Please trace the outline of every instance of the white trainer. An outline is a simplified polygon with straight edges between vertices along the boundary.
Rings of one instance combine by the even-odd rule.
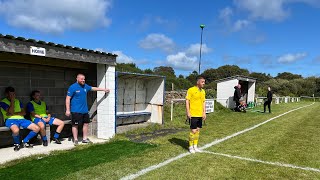
[[[201,150],[196,146],[194,146],[194,151],[197,152],[202,152],[202,150]]]
[[[189,147],[189,151],[191,154],[195,153],[195,151],[193,147]]]

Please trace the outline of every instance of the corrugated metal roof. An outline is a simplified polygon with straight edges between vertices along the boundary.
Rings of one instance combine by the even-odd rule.
[[[161,78],[165,78],[165,76],[158,75],[148,74],[135,73],[127,72],[121,72],[117,71],[117,77],[124,77],[128,79],[131,78],[139,78],[146,79]]]
[[[54,42],[47,42],[39,40],[38,41],[34,39],[27,39],[23,37],[15,37],[11,35],[4,35],[0,33],[0,38],[3,38],[8,39],[21,41],[26,42],[37,43],[35,44],[46,45],[55,47],[59,47],[62,48],[75,50],[80,51],[91,53],[99,54],[104,55],[114,56],[117,57],[118,55],[110,53],[98,51],[93,50],[84,48],[75,47],[67,45],[52,43]]]
[[[250,77],[246,76],[236,75],[237,76],[233,76],[217,80],[216,79],[217,84],[218,82],[222,82],[235,79],[247,81],[252,81],[256,82],[257,78]]]

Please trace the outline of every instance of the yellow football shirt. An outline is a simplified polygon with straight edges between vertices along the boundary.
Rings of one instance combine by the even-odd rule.
[[[201,90],[196,86],[189,88],[187,92],[186,99],[189,100],[190,107],[190,111],[191,117],[202,117],[203,113],[203,104],[205,101],[205,91],[206,90],[202,89]]]

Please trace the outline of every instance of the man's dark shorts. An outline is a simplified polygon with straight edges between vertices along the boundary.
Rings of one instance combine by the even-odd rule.
[[[82,114],[84,113],[71,113],[71,117],[72,125],[82,125],[84,123],[90,123],[89,115],[88,113]]]
[[[190,128],[191,129],[203,128],[202,127],[202,117],[191,117]]]

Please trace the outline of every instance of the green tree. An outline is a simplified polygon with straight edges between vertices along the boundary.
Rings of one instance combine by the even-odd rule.
[[[175,72],[173,68],[168,66],[158,66],[160,67],[155,67],[154,70],[153,70],[155,74],[161,75],[165,76],[176,77],[175,74]]]
[[[189,76],[186,77],[187,81],[188,79],[191,84],[195,84],[196,83],[197,75],[198,77],[198,72],[197,71],[193,71],[190,75],[189,73]]]
[[[315,85],[316,83],[315,88],[315,96],[320,97],[320,78],[316,78],[315,81]]]
[[[145,69],[144,72],[146,74],[153,74],[154,72],[150,69]]]
[[[174,81],[175,89],[176,90],[186,90],[194,85],[194,84],[191,83],[191,82],[184,78],[178,78]]]
[[[267,87],[270,86],[275,94],[279,96],[311,96],[315,93],[315,96],[320,96],[320,77],[313,77],[303,78],[301,75],[288,72],[279,73],[274,79],[270,74],[255,72],[249,73],[248,69],[243,69],[235,65],[226,65],[220,67],[216,69],[213,68],[205,70],[201,75],[206,79],[206,84],[205,88],[210,92],[207,97],[214,97],[216,92],[216,80],[236,75],[249,76],[257,79],[256,88],[256,93],[259,96],[266,96],[267,92]],[[116,71],[137,73],[154,74],[161,75],[166,77],[166,81],[165,85],[167,90],[171,90],[174,83],[174,90],[186,90],[191,86],[195,85],[197,76],[199,75],[197,71],[194,71],[187,76],[180,75],[176,77],[174,69],[172,67],[164,66],[155,67],[153,70],[149,69],[141,70],[133,63],[126,64],[122,63],[118,63],[116,67]]]
[[[216,98],[216,90],[214,89],[206,89],[206,99],[209,99]]]
[[[229,77],[237,75],[248,76],[249,76],[250,73],[249,72],[247,69],[243,69],[235,65],[225,65],[223,66],[222,66],[218,68],[217,69],[217,79],[220,79]]]
[[[258,82],[265,82],[271,79],[272,79],[272,75],[271,77],[270,74],[268,75],[264,73],[252,72],[249,76],[257,79]]]
[[[278,75],[274,78],[279,79],[285,79],[287,80],[300,79],[302,78],[302,76],[297,74],[293,74],[289,72],[284,72],[282,73],[278,73]]]
[[[129,64],[123,63],[118,63],[116,67],[116,71],[123,72],[127,72],[138,73],[142,73],[144,72],[135,65],[137,64],[131,63],[127,63]]]
[[[209,83],[206,82],[205,88],[208,89],[216,90],[217,88],[217,83],[214,81]]]
[[[305,78],[301,86],[303,90],[303,93],[299,94],[301,95],[308,96],[312,96],[314,93],[316,96],[317,92],[317,82],[319,79],[320,78],[312,77],[307,77],[309,78]]]
[[[220,79],[218,76],[217,70],[212,68],[205,70],[202,74],[206,79],[208,84],[209,83],[216,81],[214,80]]]

